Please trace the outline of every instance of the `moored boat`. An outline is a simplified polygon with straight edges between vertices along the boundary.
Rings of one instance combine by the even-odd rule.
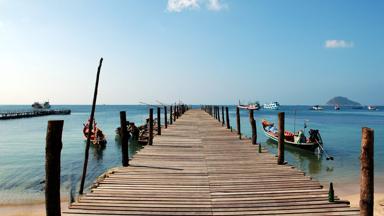
[[[316,105],[312,107],[311,110],[313,110],[320,111],[325,109],[319,105]]]
[[[270,102],[272,103],[264,104],[263,107],[264,109],[268,109],[277,110],[280,108],[280,104],[277,102]]]
[[[92,132],[91,130],[90,137],[90,141],[95,145],[102,145],[107,143],[106,137],[101,129],[97,127],[97,123],[94,121],[93,120]],[[84,139],[87,140],[90,128],[90,121],[88,120],[89,121],[85,124],[84,125],[83,131]]]
[[[259,102],[256,102],[250,103],[247,105],[242,105],[239,100],[239,104],[238,107],[242,109],[253,110],[258,110],[260,109],[260,105]]]
[[[313,151],[321,145],[323,148],[323,144],[322,139],[320,135],[319,130],[313,129],[308,130],[309,136],[310,137],[306,137],[303,130],[300,130],[294,133],[289,131],[284,131],[285,138],[284,142],[289,145],[304,149]],[[276,142],[278,142],[278,131],[274,124],[264,119],[262,122],[263,131],[266,136]]]
[[[340,110],[340,106],[339,105],[335,105],[334,109],[336,110]]]
[[[378,109],[377,108],[376,106],[369,105],[368,108],[368,110],[374,111]]]

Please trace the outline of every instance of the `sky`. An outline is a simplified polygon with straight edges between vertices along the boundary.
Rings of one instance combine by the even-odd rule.
[[[253,101],[267,102],[278,101],[282,104],[324,104],[333,96],[344,96],[364,104],[383,105],[384,63],[384,1],[338,0],[146,0],[73,0],[59,1],[37,0],[0,0],[0,104],[31,104],[35,101],[49,100],[53,104],[91,104],[97,67],[100,57],[104,58],[100,79],[98,104],[137,104],[141,101],[148,103],[172,103],[179,100],[191,104],[237,104],[239,99],[244,102]]]

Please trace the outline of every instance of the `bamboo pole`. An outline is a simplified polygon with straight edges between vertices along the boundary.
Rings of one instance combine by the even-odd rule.
[[[129,166],[129,158],[128,151],[129,153],[128,140],[129,140],[128,136],[127,125],[126,117],[126,113],[125,111],[121,111],[120,114],[120,136],[122,155],[122,166],[127,167],[125,166]]]
[[[252,139],[251,140],[252,144],[256,144],[257,140],[256,121],[255,123],[254,114],[254,110],[249,110],[249,118],[251,126],[252,135]]]
[[[284,137],[285,139],[284,133],[285,129],[284,128],[285,121],[284,123],[285,117],[285,113],[283,112],[279,112],[278,115],[278,158],[277,163],[280,165],[284,164],[285,160],[284,157]]]
[[[153,144],[153,110],[151,107],[149,110],[149,116],[148,129],[149,131],[148,144],[151,145]]]
[[[360,216],[372,216],[374,209],[374,130],[369,128],[362,128],[361,154],[360,158],[361,160],[361,165],[360,188]]]
[[[45,179],[45,198],[46,216],[61,216],[60,187],[60,170],[61,162],[62,138],[62,133],[64,121],[62,120],[58,120],[56,121],[48,121],[48,124],[46,138],[46,149],[45,170],[46,174]]]
[[[92,127],[93,127],[94,116],[96,105],[98,90],[99,79],[103,58],[101,58],[99,62],[97,73],[95,86],[93,100],[91,113],[89,121],[89,131],[87,137],[86,145],[85,150],[85,157],[84,161],[83,168],[80,185],[79,192],[80,195],[83,194],[84,186],[87,170],[88,159],[89,155],[90,141],[91,133],[93,129]]]

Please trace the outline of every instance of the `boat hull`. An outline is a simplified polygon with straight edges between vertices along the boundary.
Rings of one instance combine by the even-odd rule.
[[[285,140],[284,143],[288,145],[296,147],[302,149],[306,150],[313,151],[317,148],[318,148],[318,144],[316,143],[298,143],[292,142]],[[278,143],[278,139],[277,137],[272,135],[263,128],[263,131],[266,136],[270,139],[274,141],[276,143]]]

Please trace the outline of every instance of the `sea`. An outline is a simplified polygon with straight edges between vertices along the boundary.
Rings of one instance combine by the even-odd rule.
[[[262,109],[254,113],[257,127],[257,141],[272,154],[276,154],[277,146],[274,142],[266,138],[262,131],[261,123],[263,119],[277,123],[277,112],[285,112],[285,129],[293,131],[315,129],[319,129],[327,153],[335,159],[328,161],[326,155],[286,146],[285,150],[287,162],[324,184],[331,182],[341,185],[358,185],[359,181],[361,136],[362,127],[369,127],[374,129],[375,138],[374,154],[375,162],[375,183],[384,186],[384,107],[379,107],[375,112],[364,109],[359,110],[343,107],[338,112],[332,107],[325,106],[323,111],[312,111],[309,106],[281,106],[279,110],[268,110]],[[85,143],[82,132],[83,125],[89,118],[91,107],[87,105],[54,105],[51,109],[71,109],[71,115],[60,115],[8,120],[0,120],[0,205],[32,203],[42,202],[44,198],[45,158],[45,139],[48,120],[64,120],[64,126],[62,138],[63,144],[61,155],[61,183],[62,199],[69,198],[69,191],[77,191],[84,161]],[[86,181],[87,191],[96,178],[113,167],[121,166],[121,146],[114,130],[119,126],[119,111],[127,111],[127,120],[141,126],[148,116],[148,106],[142,105],[98,105],[96,109],[95,118],[98,125],[107,136],[107,145],[103,148],[90,147],[89,160]],[[250,125],[247,111],[241,110],[241,130],[244,135],[250,137]],[[8,111],[29,110],[31,105],[0,105],[0,112]],[[130,140],[130,158],[144,147]],[[230,124],[235,130],[235,106],[229,106]],[[192,107],[198,109],[198,105]],[[235,145],[233,151],[237,151]]]

